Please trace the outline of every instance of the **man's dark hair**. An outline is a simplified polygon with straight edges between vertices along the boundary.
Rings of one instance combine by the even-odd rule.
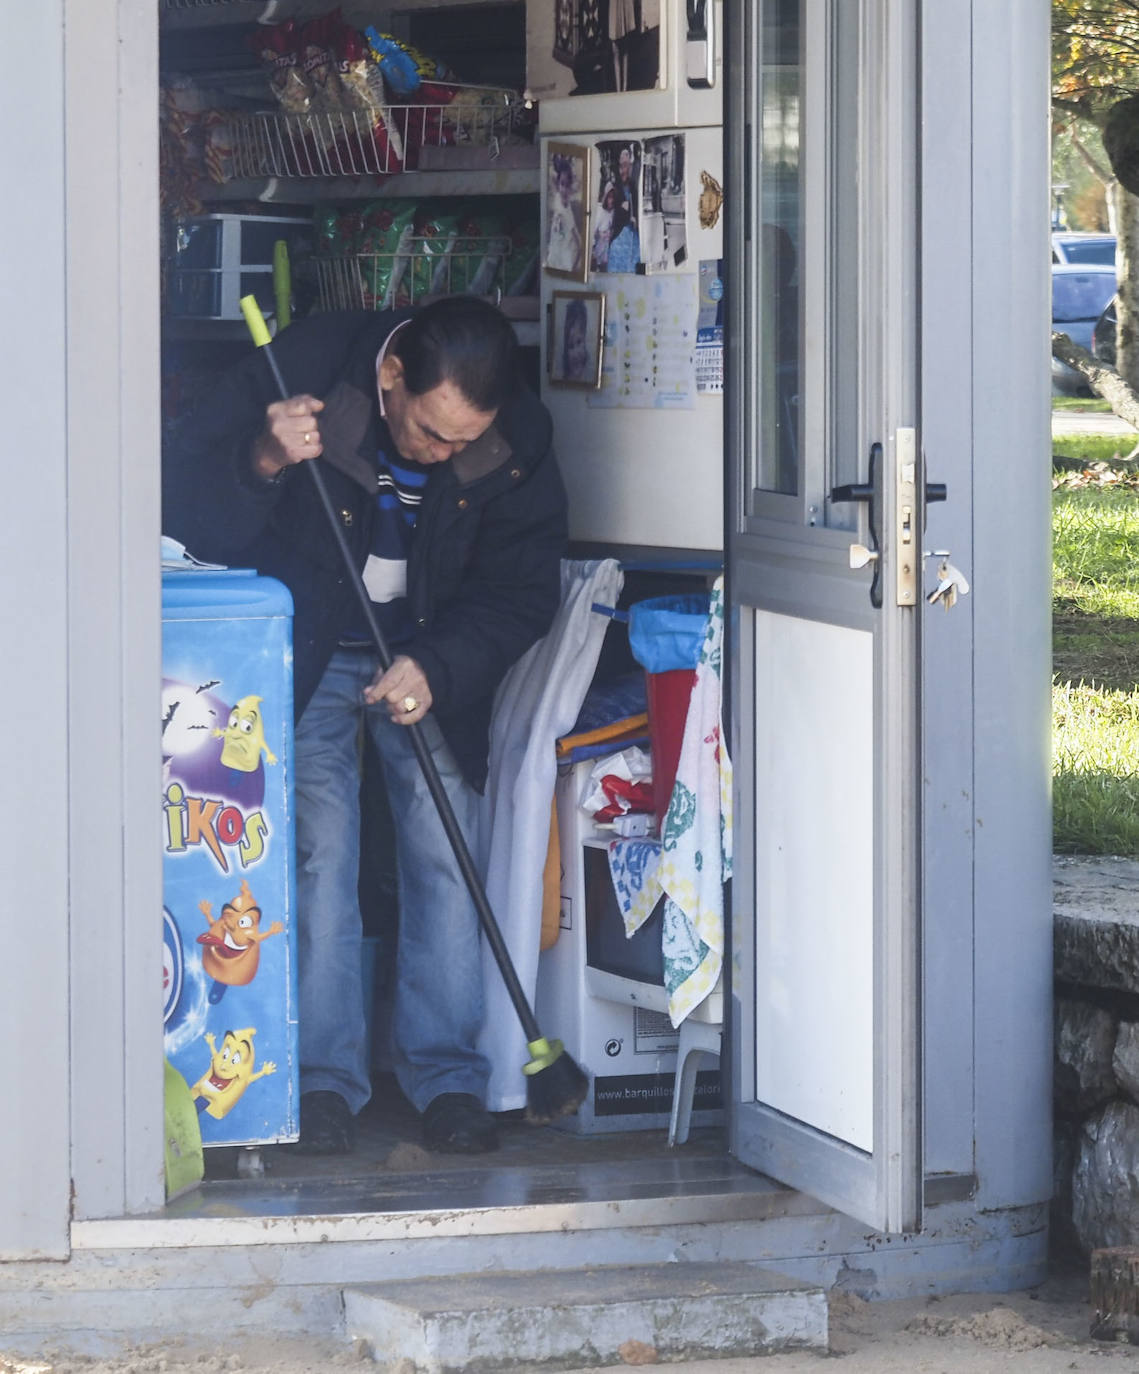
[[[515,340],[512,327],[498,309],[478,297],[459,295],[441,298],[417,311],[392,341],[391,348],[403,365],[405,385],[412,394],[421,395],[445,381],[452,383],[475,409],[484,412],[498,411],[515,388]]]

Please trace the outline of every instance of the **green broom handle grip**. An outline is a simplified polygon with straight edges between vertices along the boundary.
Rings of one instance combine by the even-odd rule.
[[[543,1037],[520,981],[435,763],[418,723],[398,727],[410,731],[414,750],[426,783],[476,909],[485,934],[528,1042],[541,1042]],[[320,470],[314,460],[305,464],[311,476],[370,632],[381,666],[385,671],[391,666],[392,656],[377,620],[373,604],[356,565]],[[241,299],[241,307],[254,341],[265,355],[282,400],[290,396],[272,349],[269,333],[254,297],[248,296]]]

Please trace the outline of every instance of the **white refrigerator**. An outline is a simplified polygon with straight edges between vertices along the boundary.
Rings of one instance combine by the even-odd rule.
[[[570,497],[571,536],[575,541],[634,549],[719,552],[722,547],[722,317],[725,292],[732,288],[722,272],[722,92],[718,5],[643,0],[628,11],[640,28],[619,33],[618,4],[601,11],[588,0],[560,0],[552,8],[530,6],[528,80],[539,101],[543,176],[542,397],[553,415],[559,454]],[[603,89],[620,81],[654,83],[639,89]]]

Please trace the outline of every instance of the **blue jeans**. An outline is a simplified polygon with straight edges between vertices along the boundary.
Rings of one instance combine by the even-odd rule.
[[[408,728],[391,722],[385,706],[367,707],[361,695],[379,665],[370,651],[337,650],[295,729],[295,753],[300,1069],[300,1091],[330,1090],[341,1094],[356,1113],[370,1098],[361,974],[361,919],[358,896],[360,809],[359,729],[368,728],[381,760],[395,828],[400,913],[392,1028],[396,1076],[405,1095],[420,1112],[441,1092],[471,1093],[484,1101],[490,1066],[475,1047],[484,1014],[478,917],[415,757]],[[474,835],[476,795],[463,778],[430,713],[420,724],[464,835]]]

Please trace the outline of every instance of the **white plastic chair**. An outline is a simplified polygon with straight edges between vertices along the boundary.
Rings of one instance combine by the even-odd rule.
[[[697,1074],[703,1055],[720,1056],[723,1013],[722,978],[708,996],[689,1015],[680,1025],[668,1142],[672,1146],[685,1143],[689,1133]]]

